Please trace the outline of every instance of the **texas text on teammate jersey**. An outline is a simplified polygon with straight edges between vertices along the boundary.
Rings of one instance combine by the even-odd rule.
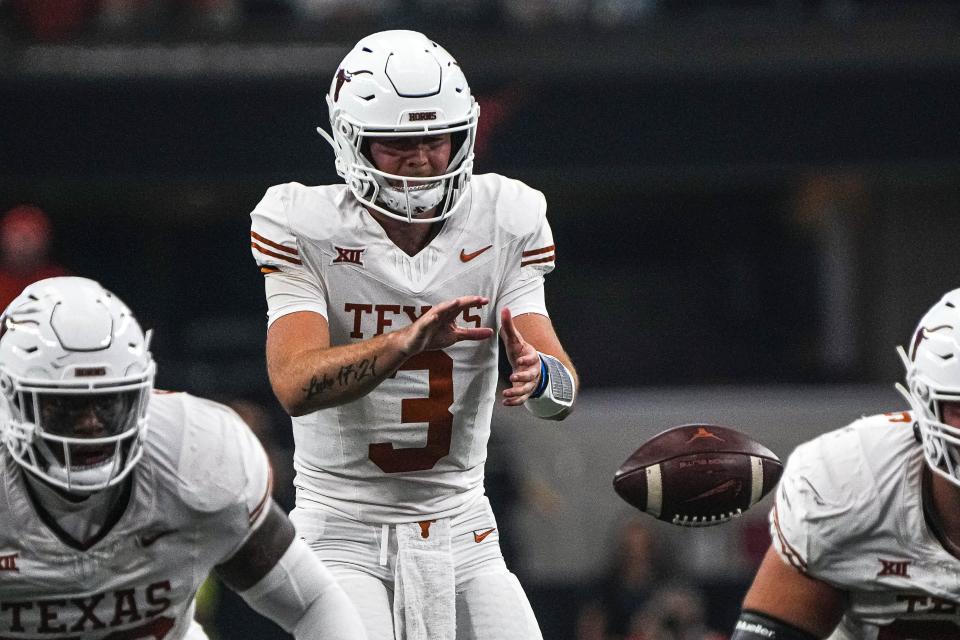
[[[434,304],[467,294],[490,297],[491,304],[466,310],[459,322],[466,326],[497,327],[500,308],[509,307],[515,316],[531,312],[546,315],[542,277],[554,268],[555,251],[542,194],[517,181],[489,174],[473,176],[470,205],[445,221],[439,234],[419,253],[411,257],[399,249],[343,185],[308,187],[294,183],[272,187],[252,213],[252,253],[267,277],[270,322],[295,311],[313,311],[327,317],[332,346],[367,339],[410,324]],[[461,342],[441,351],[423,352],[409,359],[394,376],[357,401],[293,419],[299,507],[315,502],[355,519],[371,522],[396,523],[456,515],[482,494],[484,462],[497,380],[497,340]],[[374,360],[340,372],[342,376],[362,377],[378,365]],[[286,284],[282,295],[271,295],[270,273],[281,271]],[[336,380],[313,380],[317,393]],[[294,281],[299,291],[290,293]]]
[[[0,452],[0,638],[13,640],[43,638],[86,640],[177,640],[184,637],[193,622],[194,596],[212,568],[236,552],[270,509],[270,473],[266,455],[256,438],[233,411],[221,405],[185,394],[154,393],[149,406],[149,428],[143,457],[133,473],[129,501],[124,513],[113,527],[85,550],[60,538],[39,516],[25,490],[24,473],[3,448]]]
[[[912,415],[902,412],[865,417],[847,427],[826,434],[798,447],[789,459],[770,518],[773,543],[782,558],[797,569],[848,593],[845,615],[831,638],[838,640],[943,640],[960,638],[960,560],[946,551],[925,520],[922,488],[925,464],[920,444],[914,436]]]

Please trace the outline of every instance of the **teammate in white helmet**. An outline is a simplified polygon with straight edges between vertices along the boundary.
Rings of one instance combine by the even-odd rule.
[[[497,328],[513,370],[502,403],[526,408],[541,418],[560,420],[570,412],[577,392],[577,375],[552,326],[544,301],[543,277],[554,268],[556,254],[543,195],[518,181],[493,174],[472,175],[478,108],[460,66],[448,52],[419,32],[387,31],[361,39],[339,65],[326,96],[332,133],[321,132],[336,152],[336,168],[347,184],[311,187],[293,183],[271,187],[252,213],[251,251],[264,274],[268,309],[267,362],[273,391],[294,421],[297,506],[291,516],[300,533],[334,573],[359,610],[371,639],[529,639],[542,637],[525,595],[501,557],[498,527],[483,491],[484,465],[498,375]]]
[[[788,461],[770,518],[773,542],[743,603],[743,611],[731,640],[805,640],[827,638],[838,640],[943,640],[960,638],[960,475],[960,292],[960,288],[946,294],[921,320],[907,350],[898,349],[906,369],[906,386],[897,385],[911,409],[862,418],[845,428],[825,434],[797,448]]]
[[[94,281],[76,277],[57,277],[30,284],[0,316],[0,530],[0,637],[9,640],[45,638],[69,640],[202,640],[207,637],[193,618],[196,591],[212,569],[254,608],[300,639],[354,640],[365,637],[358,615],[327,569],[295,534],[292,524],[272,502],[270,472],[265,452],[245,424],[228,407],[183,393],[153,392],[155,365],[149,350],[149,340],[126,305]]]

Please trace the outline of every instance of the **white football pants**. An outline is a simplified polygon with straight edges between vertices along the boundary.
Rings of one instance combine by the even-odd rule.
[[[528,600],[515,576],[506,568],[499,546],[499,532],[487,498],[482,497],[462,514],[451,519],[451,550],[454,568],[456,640],[543,640]],[[340,585],[352,600],[366,626],[369,640],[408,640],[394,636],[393,602],[397,549],[396,533],[393,526],[362,523],[319,509],[304,509],[297,507],[290,515],[300,535],[336,577]]]

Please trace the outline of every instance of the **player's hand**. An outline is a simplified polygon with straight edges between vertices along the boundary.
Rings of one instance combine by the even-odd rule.
[[[457,320],[463,312],[471,308],[476,309],[489,303],[489,298],[481,296],[464,296],[435,305],[414,322],[411,326],[401,330],[404,334],[403,352],[410,356],[426,351],[443,349],[463,340],[485,340],[493,336],[493,329],[486,327],[462,327],[457,324]]]
[[[541,376],[541,362],[537,350],[530,344],[525,341],[513,321],[512,315],[508,308],[504,308],[501,313],[501,338],[505,346],[506,354],[512,368],[512,373],[510,377],[511,386],[503,391],[503,405],[508,406],[518,406],[523,404],[536,389],[540,382]]]

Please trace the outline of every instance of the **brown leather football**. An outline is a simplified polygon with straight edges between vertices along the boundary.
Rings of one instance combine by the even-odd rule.
[[[629,504],[661,520],[683,526],[709,526],[723,523],[743,513],[774,488],[781,475],[783,467],[778,457],[764,446],[746,435],[728,427],[704,424],[690,424],[669,429],[647,440],[618,468],[613,480],[614,489]]]

